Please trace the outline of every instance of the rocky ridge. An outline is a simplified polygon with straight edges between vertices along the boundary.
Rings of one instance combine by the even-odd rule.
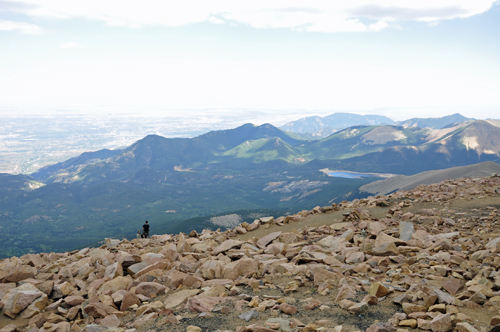
[[[29,254],[0,261],[0,331],[177,331],[337,331],[362,331],[375,332],[413,330],[483,332],[500,323],[500,234],[498,210],[500,206],[500,176],[448,180],[434,185],[422,185],[412,190],[321,207],[280,218],[268,217],[245,223],[225,232],[204,230],[200,233],[155,235],[148,239],[120,240],[108,238],[103,246],[65,253]],[[313,227],[307,221],[320,215],[326,223]]]

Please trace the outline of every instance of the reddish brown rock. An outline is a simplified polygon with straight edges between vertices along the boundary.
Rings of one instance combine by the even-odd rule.
[[[79,305],[85,301],[85,300],[82,296],[76,295],[72,296],[66,296],[68,297],[64,298],[64,302],[70,306],[74,306]]]
[[[188,299],[187,305],[189,310],[195,312],[210,312],[214,310],[215,306],[225,302],[229,298],[225,297],[193,297]]]
[[[146,296],[150,298],[156,297],[159,293],[163,292],[166,288],[165,286],[155,282],[141,282],[136,288],[135,293],[138,294]]]
[[[45,316],[41,313],[32,317],[29,321],[28,325],[36,325],[40,329],[46,320]]]
[[[309,302],[308,301],[304,307],[305,310],[312,310],[322,305],[321,301],[320,301],[316,299],[311,299]]]
[[[113,308],[98,302],[99,303],[91,304],[85,306],[84,310],[86,314],[95,318],[103,318],[114,313],[117,310]]]
[[[35,274],[33,272],[27,271],[15,271],[17,272],[13,272],[5,277],[3,281],[4,282],[8,283],[12,282],[13,283],[17,283],[25,279],[31,278],[35,278]]]
[[[490,325],[493,326],[500,325],[500,315],[498,315],[493,317],[492,317],[490,321]]]
[[[457,292],[462,286],[462,281],[458,279],[452,278],[448,278],[443,281],[442,287],[447,291],[453,296],[457,293]]]
[[[286,303],[282,303],[281,305],[280,303],[279,309],[286,314],[291,315],[295,315],[297,311],[297,307]]]

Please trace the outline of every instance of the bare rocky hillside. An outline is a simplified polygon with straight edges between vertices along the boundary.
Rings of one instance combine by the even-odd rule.
[[[239,332],[306,331],[358,331],[381,332],[390,331],[485,332],[500,323],[500,231],[498,210],[500,206],[500,176],[449,180],[433,185],[421,185],[412,190],[316,208],[289,216],[261,218],[250,224],[244,223],[228,231],[204,231],[200,234],[154,235],[151,239],[119,240],[106,238],[106,244],[98,248],[62,253],[29,254],[0,260],[0,331],[172,331],[235,331]]]

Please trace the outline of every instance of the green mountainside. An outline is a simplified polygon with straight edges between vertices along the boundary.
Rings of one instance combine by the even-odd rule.
[[[471,164],[487,161],[499,161],[500,129],[494,122],[473,121],[437,130],[398,126],[358,126],[345,129],[321,140],[312,141],[295,139],[274,126],[267,124],[259,126],[248,124],[229,130],[211,132],[194,138],[168,138],[150,135],[121,150],[105,150],[87,153],[60,163],[43,168],[29,176],[0,174],[0,228],[4,240],[0,245],[0,258],[32,252],[66,251],[98,241],[105,237],[133,237],[146,219],[152,224],[152,233],[199,227],[198,221],[211,215],[223,215],[232,211],[245,211],[241,215],[249,216],[255,211],[294,212],[363,196],[357,188],[380,178],[375,176],[353,179],[331,177],[323,173],[322,169],[403,174],[409,175],[424,171]]]

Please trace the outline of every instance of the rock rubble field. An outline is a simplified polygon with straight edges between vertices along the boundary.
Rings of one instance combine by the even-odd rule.
[[[29,254],[0,261],[0,332],[21,331],[63,332],[68,331],[218,331],[222,332],[323,331],[347,332],[354,331],[380,332],[429,331],[487,332],[500,323],[500,216],[500,177],[494,175],[484,178],[467,178],[420,186],[412,190],[320,207],[288,216],[261,218],[250,224],[244,223],[230,230],[172,235],[155,235],[148,239],[121,240],[108,238],[101,247],[63,253]]]

